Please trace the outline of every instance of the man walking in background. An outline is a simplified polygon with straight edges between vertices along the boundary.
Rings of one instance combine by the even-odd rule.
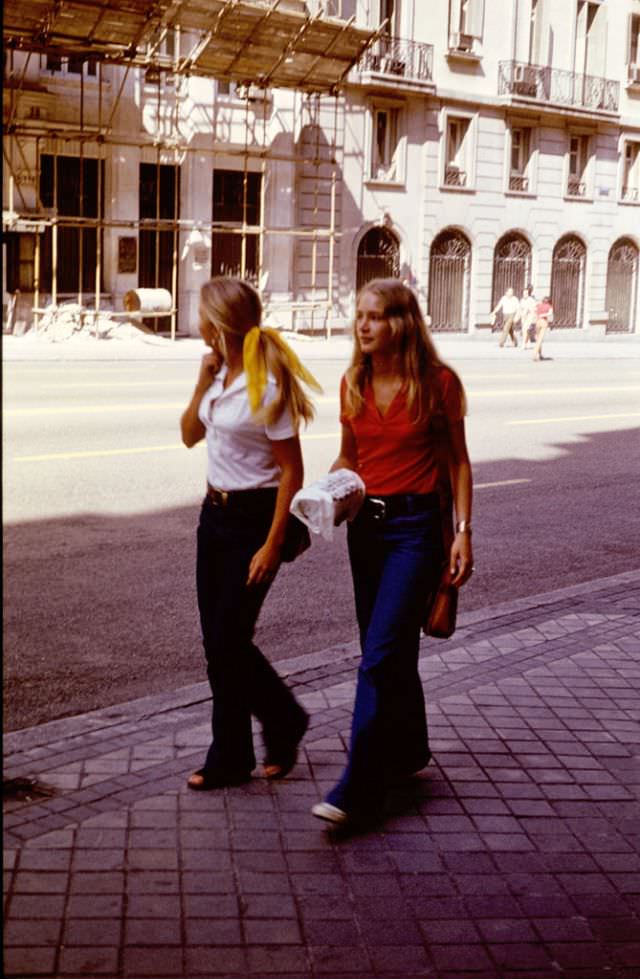
[[[514,347],[518,346],[514,328],[514,324],[520,319],[520,300],[515,296],[513,288],[509,287],[494,309],[491,314],[492,322],[495,322],[495,318],[498,313],[502,313],[503,321],[502,333],[500,339],[499,346],[503,347],[508,336],[511,337]]]

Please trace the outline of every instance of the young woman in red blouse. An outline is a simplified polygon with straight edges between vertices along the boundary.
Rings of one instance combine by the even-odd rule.
[[[458,376],[439,359],[413,292],[399,280],[370,281],[358,295],[353,359],[341,383],[342,450],[332,469],[347,467],[359,472],[367,492],[360,514],[348,527],[348,543],[362,651],[352,725],[349,759],[342,777],[324,801],[312,807],[313,814],[330,822],[369,821],[382,815],[387,790],[396,779],[420,771],[430,760],[424,699],[418,668],[419,637],[425,613],[425,598],[437,583],[447,556],[456,587],[463,586],[472,572],[471,522],[472,478],[464,431],[465,394]],[[456,520],[455,538],[445,554],[442,514],[443,467],[448,469]]]

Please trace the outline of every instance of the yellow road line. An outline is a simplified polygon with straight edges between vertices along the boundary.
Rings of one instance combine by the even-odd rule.
[[[634,417],[640,417],[640,412],[618,412],[620,413],[600,414],[573,416],[563,416],[548,418],[512,420],[505,423],[506,425],[515,426],[545,424],[550,424],[564,422],[574,422],[615,419]]]
[[[13,462],[38,462],[74,459],[107,457],[121,455],[132,455],[146,453],[184,450],[185,446],[179,443],[174,444],[116,449],[86,450],[19,456],[13,458]],[[332,432],[330,433],[316,433],[302,436],[303,441],[339,438],[340,432]],[[206,444],[203,440],[197,447],[202,448]]]
[[[517,479],[504,480],[484,483],[478,483],[474,484],[474,490],[522,484],[526,484],[531,482],[531,479],[527,478],[521,478]]]
[[[90,450],[22,456],[14,457],[13,462],[36,462],[73,459],[105,457],[123,455],[131,455],[145,453],[171,451],[185,448],[180,444],[116,449]]]

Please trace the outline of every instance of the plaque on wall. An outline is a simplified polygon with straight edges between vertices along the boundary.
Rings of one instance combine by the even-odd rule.
[[[136,237],[130,236],[121,236],[118,240],[118,273],[135,273],[137,270],[137,241]]]

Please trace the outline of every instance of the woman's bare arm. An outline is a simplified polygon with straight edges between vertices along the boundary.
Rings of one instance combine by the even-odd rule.
[[[466,442],[464,420],[449,423],[449,470],[453,494],[453,499],[457,524],[463,521],[470,524],[472,513],[472,472]],[[467,581],[472,572],[473,559],[471,535],[470,531],[465,530],[455,534],[450,555],[450,566],[453,584],[460,587]]]
[[[339,454],[329,471],[332,472],[342,468],[350,469],[357,472],[357,451],[355,438],[351,427],[343,424],[341,434],[341,445]]]
[[[289,508],[294,495],[302,487],[304,471],[302,455],[299,437],[297,435],[291,438],[271,442],[273,454],[281,472],[273,518],[266,541],[251,560],[247,585],[254,585],[269,579],[277,570],[281,560],[280,556],[289,517]]]
[[[191,448],[204,438],[206,430],[198,415],[199,406],[205,393],[211,385],[212,381],[220,366],[220,357],[214,353],[208,353],[203,356],[196,385],[189,403],[182,416],[180,422],[182,441],[187,448]]]

